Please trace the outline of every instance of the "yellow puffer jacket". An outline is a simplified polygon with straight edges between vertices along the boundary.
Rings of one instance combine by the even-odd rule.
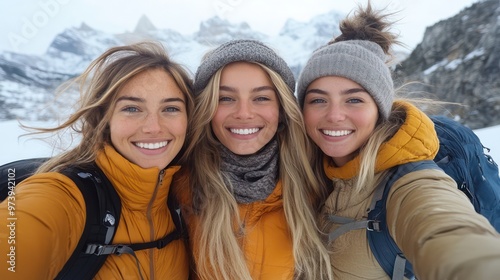
[[[422,170],[406,174],[391,187],[387,202],[387,224],[390,233],[407,258],[412,263],[417,279],[497,279],[500,274],[500,236],[483,216],[477,214],[467,197],[457,189],[456,183],[441,170]],[[406,121],[392,139],[382,145],[377,156],[376,176],[380,176],[388,168],[407,162],[429,159],[433,159],[439,147],[438,139],[431,120],[415,107],[407,103],[403,103],[407,113]],[[328,198],[322,210],[323,218],[320,223],[328,233],[341,225],[328,222],[327,215],[334,215],[352,218],[359,220],[366,218],[368,209],[376,186],[366,186],[359,194],[353,194],[353,180],[358,174],[359,156],[340,168],[332,167],[325,160],[325,173],[333,180],[334,190]],[[331,254],[331,262],[335,279],[389,279],[372,254],[367,239],[366,228],[345,233],[330,244]]]
[[[285,216],[283,206],[281,182],[278,182],[273,192],[263,201],[246,204],[239,204],[239,211],[245,230],[245,234],[241,239],[243,251],[247,260],[247,264],[253,280],[280,280],[293,279],[294,271],[294,262],[291,236]],[[193,252],[196,252],[199,245],[195,233],[198,226],[198,222],[197,217],[193,216],[191,211],[182,212],[188,229],[190,244]],[[191,198],[188,184],[181,186],[176,186],[177,194],[181,203],[189,207],[191,206]],[[197,275],[193,279],[214,279],[209,275]],[[205,260],[195,259],[195,264]]]
[[[70,179],[60,173],[44,173],[30,177],[17,186],[15,198],[15,215],[16,220],[15,231],[15,273],[8,270],[9,247],[5,242],[10,234],[6,226],[0,227],[0,251],[2,267],[0,271],[0,279],[54,279],[71,255],[80,238],[86,218],[85,203],[79,190]],[[122,205],[121,217],[113,243],[138,243],[156,240],[164,236],[175,228],[166,202],[173,174],[179,170],[178,166],[161,171],[157,168],[143,169],[125,159],[108,145],[98,156],[96,162],[112,183],[120,196]],[[139,279],[139,266],[144,279],[188,279],[189,267],[184,241],[176,240],[160,250],[155,248],[137,251],[138,266],[134,257],[128,254],[109,256],[94,279]],[[0,220],[7,221],[8,215],[7,204],[4,200],[0,205]]]

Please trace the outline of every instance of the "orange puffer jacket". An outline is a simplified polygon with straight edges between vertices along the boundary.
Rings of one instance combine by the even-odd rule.
[[[239,204],[239,211],[245,230],[245,235],[240,239],[242,248],[246,258],[250,274],[254,280],[260,280],[293,279],[294,271],[294,263],[292,241],[291,234],[284,213],[281,182],[278,182],[274,190],[264,201],[260,201],[247,204]],[[193,252],[197,251],[199,247],[199,241],[195,236],[196,229],[198,228],[198,217],[194,216],[191,211],[185,211],[183,214],[189,233],[191,245]],[[188,207],[192,204],[188,185],[176,186],[177,194],[181,203]],[[197,275],[195,279],[214,279],[209,275]],[[198,260],[195,253],[195,264],[205,260]],[[181,180],[185,183],[188,180]]]
[[[15,200],[16,205],[15,217],[17,218],[15,232],[15,273],[7,270],[8,247],[5,241],[10,234],[5,226],[0,227],[0,258],[2,265],[0,272],[0,279],[54,279],[71,255],[78,242],[84,227],[86,213],[84,200],[78,188],[70,179],[59,173],[45,173],[32,176],[17,186]],[[164,236],[175,228],[166,202],[173,174],[179,170],[177,166],[161,171],[156,168],[144,169],[131,163],[120,155],[112,147],[108,146],[98,156],[96,162],[110,180],[120,196],[122,205],[121,217],[113,243],[138,243],[156,240]],[[128,254],[109,256],[94,279],[140,279],[139,268],[144,279],[188,279],[189,262],[183,240],[176,240],[161,249],[149,249],[137,251],[138,265],[135,258]],[[7,221],[7,205],[4,200],[0,205],[0,220]]]

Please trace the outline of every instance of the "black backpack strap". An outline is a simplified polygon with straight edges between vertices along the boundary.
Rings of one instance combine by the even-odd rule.
[[[147,249],[152,248],[162,249],[163,248],[173,241],[178,239],[184,236],[184,228],[182,219],[178,205],[173,195],[169,195],[168,200],[168,205],[175,227],[175,229],[164,237],[154,241],[141,243],[127,244],[113,244],[109,245],[97,244],[90,244],[87,246],[86,253],[89,254],[104,255],[115,254],[120,255],[124,253],[130,253],[130,251],[135,251]]]
[[[180,207],[178,202],[176,199],[174,194],[170,190],[167,202],[168,207],[175,226],[176,228],[175,230],[177,233],[176,239],[183,237],[185,237],[186,229],[183,218],[182,217]]]
[[[87,168],[71,168],[61,173],[73,180],[80,190],[84,198],[86,205],[86,222],[84,230],[74,251],[56,278],[57,279],[92,279],[102,266],[107,258],[108,254],[91,254],[87,253],[89,244],[110,244],[114,236],[120,218],[121,210],[121,204],[120,199],[113,186],[99,168],[95,164]]]
[[[408,173],[420,170],[429,169],[440,169],[433,160],[426,160],[424,161],[412,162],[397,166],[392,169],[387,173],[385,178],[381,181],[377,187],[379,189],[383,189],[383,196],[379,199],[374,196],[371,204],[376,206],[368,213],[368,220],[372,221],[378,225],[378,230],[367,230],[367,236],[372,253],[386,273],[393,279],[402,279],[406,277],[410,279],[414,278],[413,266],[408,262],[388,231],[386,217],[386,205],[389,192],[393,184],[400,178]]]

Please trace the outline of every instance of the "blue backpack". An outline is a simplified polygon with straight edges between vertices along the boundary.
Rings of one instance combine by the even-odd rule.
[[[376,189],[368,214],[368,220],[357,221],[348,218],[330,215],[329,219],[334,222],[343,225],[329,234],[329,241],[333,240],[344,233],[354,229],[366,228],[368,241],[372,252],[384,271],[393,279],[414,278],[412,265],[408,262],[388,232],[386,221],[386,202],[390,188],[399,178],[410,172],[425,169],[441,169],[457,182],[457,188],[464,192],[474,206],[475,210],[489,220],[496,230],[500,232],[500,179],[498,166],[493,160],[491,156],[485,153],[488,148],[484,147],[473,131],[459,123],[443,116],[432,116],[440,143],[440,148],[434,160],[415,162],[404,164],[392,168]]]

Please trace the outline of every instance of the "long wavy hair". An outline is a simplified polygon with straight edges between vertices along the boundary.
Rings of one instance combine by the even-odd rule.
[[[239,240],[245,232],[240,228],[241,222],[237,202],[230,186],[225,183],[220,168],[221,159],[218,147],[220,143],[213,134],[210,123],[214,116],[218,106],[220,78],[223,67],[214,74],[206,87],[195,99],[195,106],[191,139],[193,139],[187,149],[189,156],[189,180],[193,198],[194,211],[200,223],[196,229],[196,235],[192,237],[199,241],[200,247],[194,252],[198,261],[196,269],[201,279],[251,279],[244,254],[241,249]],[[331,279],[331,271],[328,253],[319,235],[316,220],[321,201],[325,198],[326,192],[319,184],[310,165],[312,148],[306,134],[302,114],[293,94],[281,77],[275,72],[264,65],[256,63],[266,71],[277,90],[280,106],[280,127],[277,133],[279,145],[279,178],[282,182],[284,211],[293,242],[293,255],[295,262],[295,279]]]
[[[74,165],[83,166],[90,164],[95,160],[98,153],[107,144],[111,144],[109,124],[117,98],[117,94],[122,87],[137,74],[150,69],[163,69],[170,74],[184,95],[188,116],[194,106],[192,94],[192,81],[187,70],[181,65],[171,60],[162,45],[156,42],[142,42],[136,44],[114,47],[109,49],[92,62],[82,74],[61,87],[62,93],[74,85],[79,85],[80,98],[75,112],[61,124],[52,128],[36,128],[37,133],[57,133],[68,129],[81,136],[80,142],[73,148],[51,158],[39,168],[36,172],[46,172],[53,171],[57,172]],[[171,164],[179,164],[185,160],[185,154],[181,151]]]
[[[398,101],[408,102],[428,111],[437,110],[440,105],[449,104],[454,103],[436,101],[424,98],[410,98],[409,93],[404,91],[405,87],[412,83],[408,83],[394,90],[394,93],[386,93],[395,95],[393,105],[388,119],[379,118],[373,131],[364,145],[360,147],[359,152],[360,161],[359,174],[354,184],[354,194],[359,192],[368,185],[376,184],[378,179],[384,176],[384,172],[375,177],[376,156],[382,144],[392,138],[404,122],[406,118],[406,111]],[[334,44],[338,42],[350,40],[368,40],[377,43],[384,51],[388,58],[387,64],[392,56],[391,50],[394,45],[402,45],[397,39],[397,35],[389,31],[392,22],[387,19],[394,14],[384,14],[379,10],[374,10],[371,5],[369,0],[367,5],[364,9],[360,5],[353,15],[343,20],[339,25],[341,32],[339,36],[331,40],[328,44]],[[315,173],[319,179],[321,184],[332,186],[325,174],[323,164],[324,154],[319,147],[315,145],[313,153],[314,160],[313,167]]]

